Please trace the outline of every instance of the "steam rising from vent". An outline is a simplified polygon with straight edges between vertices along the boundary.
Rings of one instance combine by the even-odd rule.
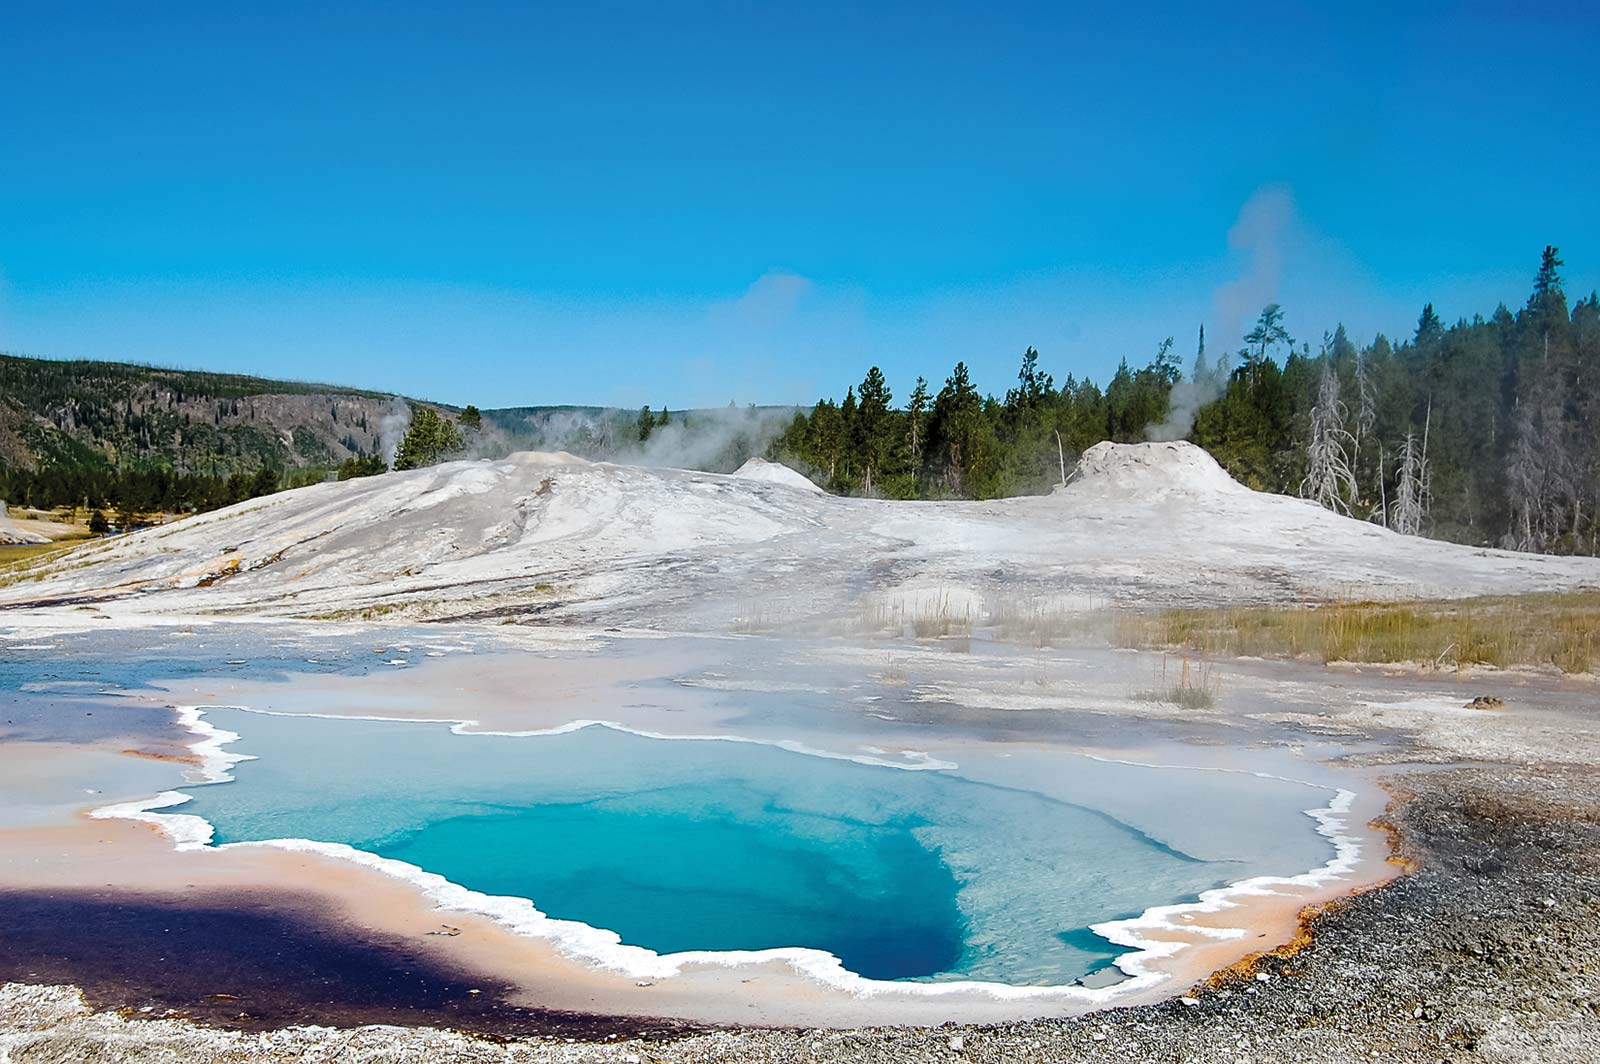
[[[379,447],[386,463],[392,466],[399,446],[409,428],[412,415],[410,405],[399,399],[392,399],[379,422],[377,435]]]
[[[762,454],[792,419],[793,411],[731,407],[682,417],[653,431],[637,461],[642,465],[727,471],[738,468],[751,456]]]
[[[556,410],[535,412],[524,419],[525,430],[514,433],[515,446],[552,451],[565,451],[589,458],[648,466],[732,472],[753,456],[762,456],[793,419],[795,408],[731,407],[671,412],[665,424],[653,423],[643,440],[638,416],[619,411]]]
[[[1227,236],[1229,248],[1245,257],[1243,272],[1214,289],[1212,300],[1213,339],[1223,353],[1207,364],[1203,348],[1198,353],[1192,372],[1172,390],[1167,419],[1146,429],[1146,437],[1154,442],[1185,439],[1199,410],[1222,395],[1231,367],[1224,345],[1233,344],[1243,335],[1245,323],[1259,313],[1262,307],[1277,300],[1283,273],[1286,241],[1297,214],[1291,190],[1285,185],[1269,185],[1258,188],[1243,205]]]
[[[1213,318],[1216,333],[1223,343],[1233,343],[1243,333],[1246,322],[1254,318],[1266,304],[1277,301],[1282,277],[1286,239],[1294,222],[1296,212],[1292,192],[1284,185],[1269,185],[1258,189],[1244,204],[1228,234],[1228,246],[1248,257],[1248,265],[1241,275],[1219,286],[1213,294]]]
[[[1220,397],[1225,387],[1227,374],[1223,366],[1208,367],[1198,358],[1190,374],[1178,382],[1169,393],[1169,409],[1166,417],[1161,423],[1149,425],[1145,432],[1146,439],[1155,442],[1179,441],[1186,438],[1200,409]]]

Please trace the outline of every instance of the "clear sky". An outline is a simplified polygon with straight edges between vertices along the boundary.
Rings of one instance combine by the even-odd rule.
[[[1499,5],[1243,3],[1206,15],[1196,5],[403,3],[4,3],[0,19],[0,351],[115,358],[358,384],[461,404],[798,402],[840,392],[877,362],[901,397],[919,371],[937,383],[963,358],[982,388],[1003,392],[1030,343],[1051,372],[1106,377],[1121,356],[1142,364],[1169,333],[1190,353],[1197,326],[1231,345],[1263,302],[1282,301],[1291,333],[1314,342],[1341,320],[1358,339],[1409,333],[1425,300],[1448,320],[1524,300],[1544,243],[1561,246],[1572,292],[1600,286],[1600,18],[1589,5]]]

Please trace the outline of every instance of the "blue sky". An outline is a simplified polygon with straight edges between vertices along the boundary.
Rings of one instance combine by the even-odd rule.
[[[804,401],[839,392],[877,362],[902,397],[919,371],[937,383],[962,358],[984,389],[1003,391],[1029,343],[1052,372],[1106,377],[1122,356],[1141,364],[1169,334],[1188,352],[1198,325],[1231,344],[1262,302],[1281,300],[1293,335],[1314,341],[1342,320],[1358,338],[1408,332],[1425,300],[1448,320],[1524,299],[1544,243],[1561,245],[1571,292],[1600,286],[1600,135],[1594,69],[1600,22],[1580,4],[1507,15],[1490,6],[1235,4],[1225,13],[1130,5],[902,5],[390,4],[7,4],[0,15],[0,349],[39,355],[117,358],[342,382],[480,406],[565,402],[686,405]]]

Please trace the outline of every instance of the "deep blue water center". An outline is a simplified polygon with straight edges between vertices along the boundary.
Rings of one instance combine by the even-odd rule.
[[[718,813],[728,803],[722,785],[700,782],[642,796],[550,805],[450,818],[377,848],[379,853],[425,868],[450,868],[450,876],[485,893],[533,897],[547,914],[613,929],[626,942],[665,952],[717,949],[756,950],[802,944],[832,952],[859,974],[884,980],[953,970],[961,959],[964,922],[957,904],[958,882],[936,854],[917,841],[908,822],[839,824],[846,847]]]

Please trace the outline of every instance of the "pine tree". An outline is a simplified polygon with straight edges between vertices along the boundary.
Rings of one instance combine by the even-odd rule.
[[[890,407],[892,395],[880,368],[872,366],[862,383],[856,408],[852,434],[854,447],[861,466],[863,494],[873,497],[875,477],[881,476],[888,458],[891,444],[891,430]]]
[[[1172,354],[1174,338],[1169,335],[1158,346],[1158,352],[1151,367],[1156,377],[1169,388],[1181,378],[1181,364],[1178,357]]]
[[[1442,323],[1435,312],[1432,303],[1427,303],[1419,316],[1415,337],[1415,343],[1420,346],[1437,340],[1444,330]]]
[[[1565,262],[1559,257],[1559,248],[1547,244],[1542,254],[1540,266],[1535,278],[1534,287],[1528,303],[1528,309],[1537,312],[1544,312],[1552,308],[1553,302],[1557,299],[1561,300],[1563,308],[1565,299],[1562,280],[1559,271]]]
[[[982,400],[970,380],[965,361],[957,363],[934,402],[930,430],[930,443],[936,446],[940,473],[947,488],[956,495],[970,495],[978,486],[978,482],[989,474],[988,465],[992,458],[988,446],[993,431],[984,421]]]
[[[1512,335],[1519,336],[1517,361],[1513,364],[1515,417],[1513,442],[1507,458],[1506,483],[1510,519],[1507,539],[1519,550],[1553,550],[1570,528],[1575,538],[1581,522],[1578,447],[1573,437],[1594,430],[1581,424],[1582,401],[1572,402],[1581,385],[1568,339],[1571,329],[1560,270],[1563,263],[1555,246],[1546,246],[1525,311],[1518,316]],[[1574,513],[1570,526],[1566,515]]]
[[[435,464],[451,453],[460,450],[463,441],[456,426],[429,407],[419,407],[413,411],[410,425],[397,450],[393,468],[397,470],[413,469]]]
[[[828,481],[831,486],[837,486],[846,433],[845,423],[839,407],[830,399],[824,399],[817,404],[811,416],[808,428],[807,446],[812,464],[820,468],[826,468]]]
[[[930,399],[925,378],[918,376],[907,404],[906,411],[909,436],[908,440],[910,461],[913,471],[920,472],[923,462],[923,452],[925,441],[925,423],[930,407]]]
[[[1283,310],[1279,304],[1273,303],[1264,307],[1256,324],[1244,338],[1247,360],[1265,361],[1270,350],[1281,344],[1292,349],[1294,342],[1283,325]]]
[[[1018,376],[1018,386],[1007,393],[1006,405],[1014,410],[1034,408],[1042,404],[1053,391],[1053,381],[1050,375],[1040,372],[1038,368],[1039,352],[1029,345],[1024,354]]]

